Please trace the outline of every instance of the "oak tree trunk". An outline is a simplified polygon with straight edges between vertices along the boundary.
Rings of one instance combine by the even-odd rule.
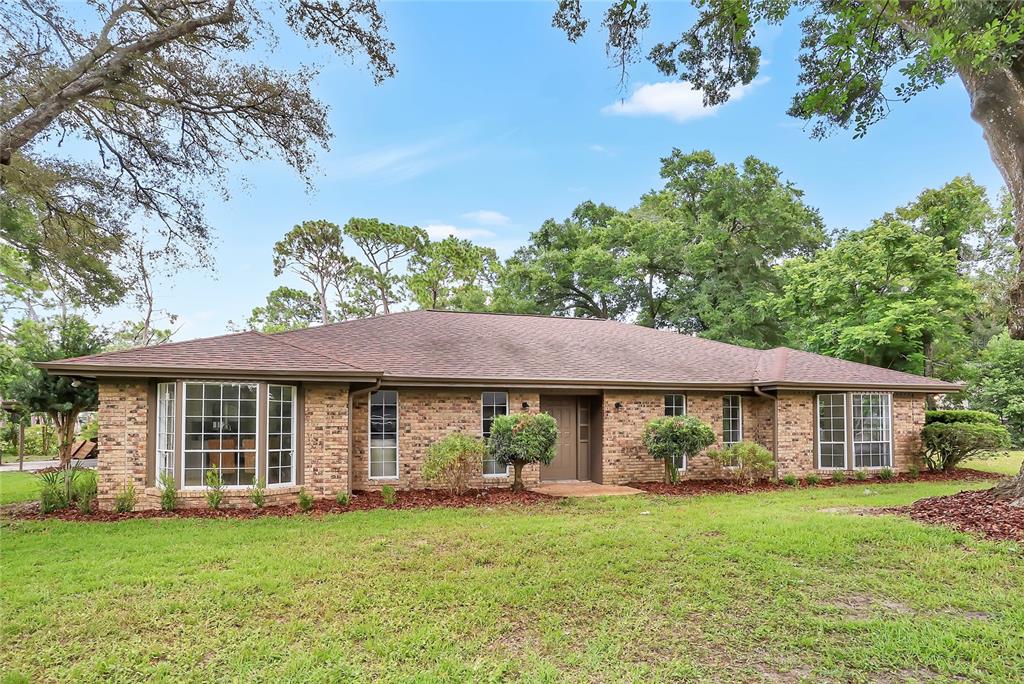
[[[1010,67],[993,69],[985,73],[979,73],[967,67],[959,67],[959,73],[970,97],[972,118],[981,125],[992,159],[1001,172],[1012,200],[1015,226],[1014,239],[1018,252],[1018,261],[1015,278],[1010,287],[1008,325],[1011,338],[1024,340],[1024,63],[1017,63]]]
[[[1021,469],[1017,476],[1005,482],[1002,482],[991,489],[990,492],[996,499],[1007,500],[1014,506],[1024,507],[1024,463],[1022,463]]]

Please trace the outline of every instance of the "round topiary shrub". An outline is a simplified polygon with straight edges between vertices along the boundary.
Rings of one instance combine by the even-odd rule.
[[[522,479],[522,467],[528,463],[548,464],[554,459],[558,432],[555,418],[545,413],[532,414],[522,413],[514,413],[508,415],[495,417],[491,425],[491,430],[487,445],[488,452],[500,463],[505,465],[512,464],[514,471],[513,491],[520,491],[525,488]]]
[[[643,442],[652,458],[663,460],[665,467],[664,483],[671,483],[677,480],[677,460],[681,460],[685,471],[687,459],[716,442],[714,432],[710,425],[692,416],[668,416],[648,421],[643,434]]]

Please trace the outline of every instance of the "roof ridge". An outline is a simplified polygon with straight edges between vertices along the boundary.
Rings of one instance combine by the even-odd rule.
[[[277,343],[295,348],[305,352],[320,356],[324,358],[344,365],[355,369],[370,372],[369,369],[356,365],[352,363],[325,353],[321,351],[314,350],[284,339],[278,339],[269,334],[258,331],[253,331],[258,335],[266,339],[271,340]]]
[[[358,318],[353,318],[310,326],[303,328],[297,328],[271,333],[261,333],[269,337],[283,336],[308,330],[324,329],[359,322],[425,311],[424,309],[406,309],[408,310],[397,311]]]

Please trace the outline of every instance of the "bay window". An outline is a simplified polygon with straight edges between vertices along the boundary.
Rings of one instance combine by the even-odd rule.
[[[208,471],[218,470],[225,486],[253,486],[257,477],[257,385],[236,383],[201,383],[185,382],[185,394],[183,466],[183,483],[185,487],[205,487]]]
[[[508,414],[508,394],[504,392],[483,392],[481,399],[482,404],[481,415],[481,422],[482,436],[485,441],[489,438],[493,421],[496,416]],[[483,460],[483,476],[506,476],[508,472],[508,466],[501,464],[490,453],[485,453]]]
[[[369,404],[369,477],[375,479],[398,479],[398,392],[389,390],[380,390],[371,393]]]
[[[267,485],[294,484],[296,415],[295,388],[290,386],[268,385],[267,474],[266,479]]]
[[[891,467],[893,463],[892,438],[891,394],[871,392],[867,393],[838,393],[820,394],[817,398],[817,421],[818,467],[824,469],[859,469]]]
[[[156,400],[157,404],[156,433],[156,475],[157,485],[165,475],[173,478],[175,473],[175,408],[176,384],[171,382],[157,384]]]

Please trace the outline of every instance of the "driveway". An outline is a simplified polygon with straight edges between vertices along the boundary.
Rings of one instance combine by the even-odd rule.
[[[23,470],[27,472],[32,472],[58,466],[59,460],[45,460],[43,461],[25,461]],[[4,462],[0,467],[0,472],[19,471],[19,465],[16,460],[11,462]],[[98,459],[92,458],[78,461],[82,467],[89,468],[96,468]]]

